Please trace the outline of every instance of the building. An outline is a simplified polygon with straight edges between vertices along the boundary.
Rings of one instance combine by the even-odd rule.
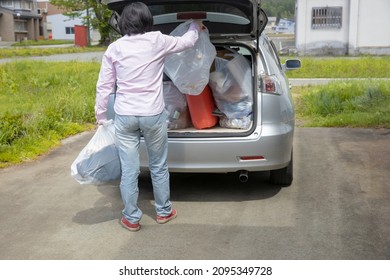
[[[65,11],[53,5],[48,1],[41,1],[43,2],[38,2],[38,6],[43,10],[48,12],[44,14],[44,23],[46,32],[48,33],[50,38],[54,39],[71,40],[75,40],[75,31],[74,26],[79,25],[86,25],[81,18],[73,18],[63,15]],[[97,41],[100,39],[100,35],[98,31],[91,28],[90,33],[90,41]],[[86,11],[82,13],[82,17],[85,17]]]
[[[81,18],[77,18],[73,19],[63,15],[64,11],[53,5],[49,1],[25,0],[0,0],[0,40],[12,42],[14,41],[48,39],[56,39],[75,40],[75,25],[83,25],[83,22]],[[92,40],[98,41],[100,37],[98,31],[90,29]]]
[[[48,16],[59,14],[63,14],[63,10],[59,9],[58,7],[53,5],[48,1],[39,1],[38,3],[37,1],[38,9],[38,13],[39,11],[41,15],[42,13],[42,22],[44,37],[44,39],[53,39],[52,32],[51,22],[47,20]]]
[[[83,25],[82,19],[78,18],[73,19],[67,16],[63,15],[65,11],[52,4],[48,1],[41,1],[37,3],[40,10],[45,11],[43,14],[43,24],[45,27],[45,33],[48,34],[46,38],[54,39],[67,40],[74,40],[74,25]]]
[[[47,26],[48,30],[51,34],[52,39],[74,40],[75,36],[74,26],[77,25],[83,25],[83,21],[79,18],[75,18],[73,19],[60,13],[56,13],[58,14],[48,14],[47,17]]]
[[[264,33],[273,33],[276,26],[276,22],[277,18],[275,17],[268,17],[268,21],[264,31],[266,32]]]
[[[37,40],[42,37],[44,32],[43,29],[42,15],[38,9],[37,2],[36,0],[0,0],[0,40],[7,41],[19,41],[28,39],[31,40]]]
[[[390,26],[390,0],[296,0],[296,47],[300,55],[358,55],[362,54],[381,55],[390,55],[390,33],[387,28]]]
[[[280,19],[278,24],[276,25],[275,29],[275,33],[286,33],[291,34],[295,32],[295,22],[287,19]]]

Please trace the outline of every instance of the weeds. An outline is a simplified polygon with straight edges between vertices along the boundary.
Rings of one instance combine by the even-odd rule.
[[[84,48],[78,47],[62,47],[60,48],[12,48],[2,49],[0,53],[0,59],[5,58],[17,57],[38,56],[44,56],[58,54],[78,53],[85,52],[96,52],[103,51],[107,48],[103,47],[82,47]]]
[[[352,127],[381,127],[390,128],[390,81],[367,80],[358,82],[334,82],[324,86],[314,87],[307,87],[303,89],[302,94],[296,95],[296,107],[298,116],[306,120],[306,126],[312,126],[343,127],[347,126]]]
[[[58,145],[60,140],[94,126],[94,112],[95,88],[100,64],[92,62],[88,63],[83,62],[64,62],[52,63],[32,61],[23,61],[0,65],[0,77],[2,85],[0,89],[0,167],[30,159]]]
[[[73,44],[74,42],[74,40],[58,40],[54,39],[52,40],[23,40],[19,42],[13,44],[11,45],[16,47],[23,46],[33,46],[50,45],[56,45],[69,44]]]

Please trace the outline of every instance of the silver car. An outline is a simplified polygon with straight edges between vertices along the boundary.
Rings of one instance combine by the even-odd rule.
[[[272,184],[289,186],[293,179],[293,157],[294,111],[288,80],[285,75],[285,71],[300,68],[300,60],[291,59],[281,64],[273,43],[263,32],[267,22],[267,16],[261,8],[259,0],[203,0],[197,1],[157,0],[143,0],[148,5],[154,17],[154,29],[169,35],[180,24],[190,18],[201,19],[208,30],[210,39],[217,52],[215,64],[210,71],[210,82],[215,81],[216,63],[220,60],[230,64],[230,68],[239,68],[243,65],[231,58],[238,57],[249,67],[244,78],[235,80],[241,94],[245,95],[245,100],[233,97],[232,102],[227,104],[227,113],[220,105],[215,87],[211,87],[213,96],[215,109],[211,114],[219,119],[214,126],[202,129],[189,125],[185,127],[173,127],[169,131],[169,146],[168,165],[171,172],[200,173],[224,173],[237,172],[240,181],[246,182],[249,172],[270,171],[270,180]],[[125,5],[134,1],[128,0],[106,0],[107,7],[114,12],[109,23],[118,32],[117,22]],[[140,144],[141,167],[147,169],[148,164],[145,146]],[[194,120],[194,116],[190,113],[190,117]]]

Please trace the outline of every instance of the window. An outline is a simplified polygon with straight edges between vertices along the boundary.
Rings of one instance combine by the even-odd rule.
[[[218,4],[204,3],[191,4],[181,3],[177,3],[173,4],[150,5],[150,9],[153,16],[171,13],[176,13],[190,11],[204,11],[209,12],[224,13],[231,14],[247,18],[247,15],[240,9],[232,5],[219,3]],[[250,9],[250,6],[248,6],[243,8]],[[159,1],[154,1],[157,2]]]
[[[5,0],[1,2],[0,5],[0,6],[7,7],[13,7],[14,5],[12,0]]]
[[[322,7],[318,8],[312,8],[312,29],[341,29],[342,25],[342,7]]]
[[[271,56],[272,59],[278,67],[280,71],[282,69],[281,65],[280,60],[277,54],[277,50],[275,46],[273,41],[264,39],[264,46],[268,49],[268,53],[272,55]]]
[[[74,27],[65,27],[66,34],[74,34]]]
[[[33,6],[33,2],[31,1],[22,1],[21,4],[21,8],[28,10],[32,10]]]
[[[24,33],[28,32],[27,29],[27,21],[23,20],[15,20],[14,22],[14,26],[15,32],[20,33]]]

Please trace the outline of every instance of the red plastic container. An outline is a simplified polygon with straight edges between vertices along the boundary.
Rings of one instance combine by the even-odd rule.
[[[215,108],[215,106],[211,90],[208,84],[203,91],[198,95],[192,95],[186,94],[186,98],[191,118],[193,124],[196,129],[202,129],[209,128],[215,126],[218,122],[218,117],[213,115],[212,113]]]

